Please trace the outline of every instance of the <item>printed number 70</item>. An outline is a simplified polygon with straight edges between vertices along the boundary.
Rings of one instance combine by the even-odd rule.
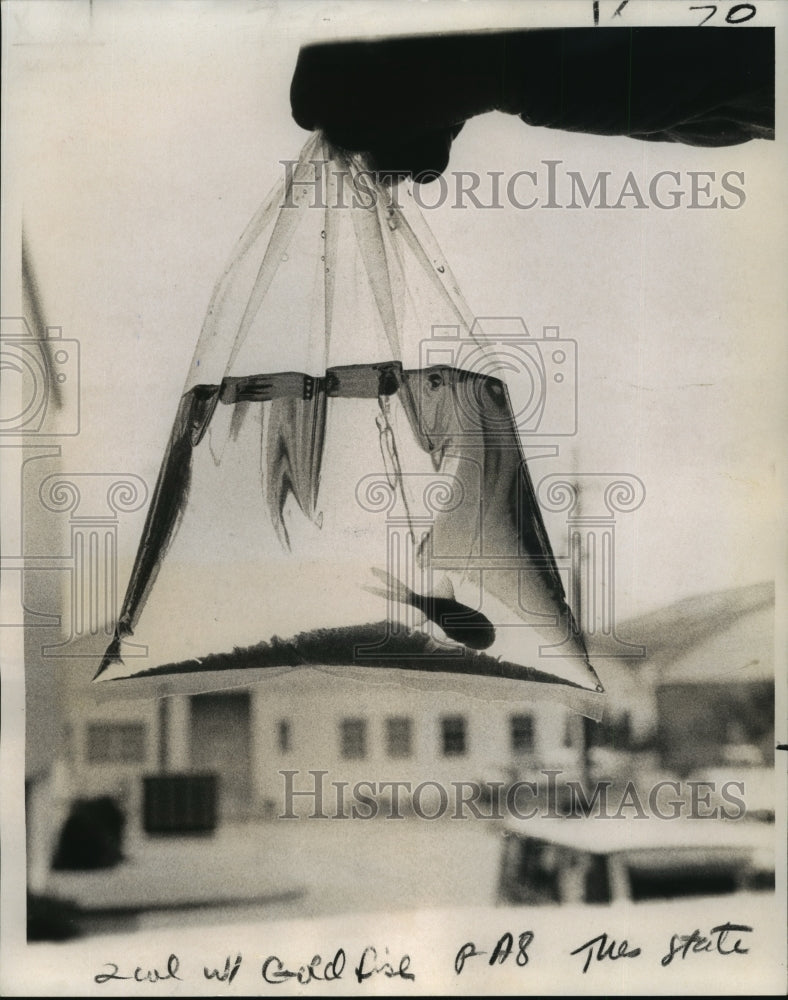
[[[737,24],[746,22],[755,16],[756,12],[756,8],[754,4],[750,3],[738,3],[729,8],[724,19],[727,24]],[[707,10],[711,12],[700,22],[701,26],[714,17],[718,10],[719,4],[707,4],[703,5],[691,6],[690,10]]]

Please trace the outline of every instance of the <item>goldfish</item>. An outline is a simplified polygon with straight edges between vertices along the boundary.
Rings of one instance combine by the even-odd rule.
[[[422,613],[426,618],[439,626],[448,638],[475,650],[486,650],[494,643],[496,636],[495,627],[484,614],[456,600],[453,586],[449,578],[443,578],[436,587],[434,593],[425,595],[417,593],[389,574],[372,566],[372,573],[388,587],[386,591],[370,587],[364,588],[370,592],[413,607]]]

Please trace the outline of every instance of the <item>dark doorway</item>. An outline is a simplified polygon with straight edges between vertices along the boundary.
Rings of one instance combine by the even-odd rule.
[[[249,815],[251,795],[251,750],[250,695],[248,691],[193,695],[191,699],[191,720],[190,735],[192,768],[197,771],[217,773],[218,781],[219,812],[222,819],[244,819]]]

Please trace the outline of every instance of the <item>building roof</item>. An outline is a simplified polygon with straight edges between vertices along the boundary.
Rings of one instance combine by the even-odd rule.
[[[672,661],[665,672],[658,679],[657,684],[682,684],[716,682],[730,683],[774,679],[774,606],[770,605],[739,616],[728,626],[702,640]]]
[[[591,658],[608,692],[627,691],[630,697],[645,685],[649,687],[662,683],[728,682],[772,679],[774,675],[774,652],[773,648],[775,592],[772,581],[745,587],[705,594],[680,601],[622,623],[616,632],[622,639],[646,647],[644,656],[623,657],[612,647],[608,651],[603,640],[591,638]]]
[[[739,619],[761,609],[775,607],[775,589],[772,580],[748,586],[703,594],[681,600],[621,623],[617,631],[622,640],[646,647],[646,657],[633,656],[633,662],[672,661],[694,646],[720,632],[731,628]],[[605,649],[601,639],[593,645],[598,648],[597,655],[604,658]]]

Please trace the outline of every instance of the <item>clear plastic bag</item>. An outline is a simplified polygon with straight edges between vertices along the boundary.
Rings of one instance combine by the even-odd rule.
[[[97,676],[142,691],[165,676],[190,691],[252,683],[275,671],[313,667],[368,679],[454,687],[497,698],[551,697],[598,718],[601,690],[565,597],[526,465],[506,383],[489,356],[482,327],[467,307],[445,260],[405,184],[378,183],[361,158],[333,149],[316,133],[250,224],[216,288],[194,356],[116,629]],[[148,647],[148,656],[123,662],[125,641]]]

